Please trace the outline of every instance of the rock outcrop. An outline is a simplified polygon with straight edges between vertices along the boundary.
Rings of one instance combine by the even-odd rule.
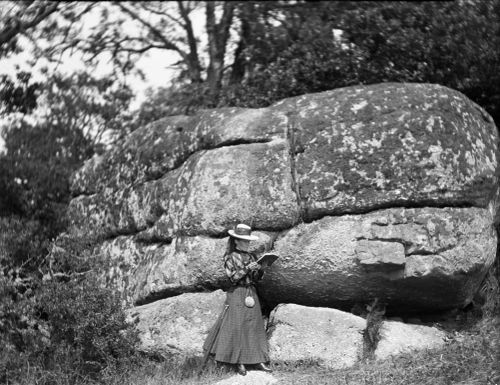
[[[291,304],[285,304],[277,307],[272,313],[269,321],[270,345],[270,353],[272,361],[284,361],[289,363],[308,362],[314,362],[321,366],[333,369],[338,369],[352,366],[363,358],[363,332],[366,327],[366,320],[352,314],[329,308],[314,308]],[[375,358],[384,359],[396,354],[407,353],[417,350],[432,349],[442,347],[445,342],[446,333],[433,327],[407,324],[394,321],[383,321],[380,328],[380,339],[374,353]]]
[[[141,304],[180,293],[225,287],[220,258],[224,250],[226,229],[240,221],[250,224],[261,233],[260,250],[273,248],[283,256],[268,273],[260,288],[265,301],[274,304],[291,301],[307,305],[347,307],[379,296],[392,312],[437,310],[466,305],[496,255],[496,237],[492,222],[497,211],[498,177],[497,130],[488,114],[460,93],[434,84],[387,84],[353,87],[290,98],[263,109],[228,108],[206,111],[194,116],[169,117],[137,130],[112,150],[91,160],[74,176],[70,215],[76,233],[85,229],[105,240],[95,249],[108,264],[105,274],[108,283],[121,289],[128,301]]]
[[[173,243],[158,243],[146,244],[134,241],[131,237],[121,236],[102,242],[95,251],[107,262],[106,284],[121,291],[128,303],[141,304],[183,293],[204,290],[214,288],[225,288],[229,284],[223,266],[221,250],[225,250],[228,238],[214,238],[205,236],[185,237],[176,238]],[[255,235],[259,236],[259,240],[252,243],[250,251],[257,252],[262,252],[272,247],[273,237],[266,233],[256,231]]]
[[[315,308],[291,304],[278,306],[272,313],[269,320],[270,346],[270,353],[272,361],[283,361],[288,363],[309,362],[314,362],[321,366],[333,369],[339,369],[349,367],[363,359],[363,332],[366,327],[366,320],[352,314],[329,308]],[[446,333],[434,327],[408,324],[394,321],[383,321],[380,327],[380,340],[377,345],[373,356],[380,360],[403,353],[410,353],[417,350],[434,349],[442,347],[445,343]]]
[[[492,219],[487,210],[478,208],[425,208],[415,209],[393,208],[362,215],[348,215],[337,217],[326,217],[308,224],[301,224],[280,235],[274,244],[274,249],[281,257],[269,271],[262,285],[262,295],[278,303],[294,302],[309,305],[347,308],[354,302],[365,303],[367,298],[382,298],[388,302],[391,311],[408,312],[417,310],[462,307],[469,303],[486,270],[494,261],[496,250],[496,234],[492,224]]]
[[[283,361],[288,363],[305,362],[313,362],[332,369],[339,369],[352,366],[362,358],[363,350],[363,331],[366,327],[366,321],[362,318],[339,310],[326,308],[314,308],[291,304],[279,305],[271,314],[268,326],[269,334],[270,356],[272,361]]]
[[[282,304],[272,311],[268,324],[270,355],[272,362],[283,362],[287,364],[314,363],[325,368],[338,369],[352,366],[364,358],[363,332],[367,326],[366,320],[358,316],[335,309],[309,307],[292,304]],[[188,293],[134,308],[129,311],[130,319],[136,323],[141,343],[140,350],[153,356],[172,357],[199,357],[203,356],[202,345],[210,329],[215,322],[223,306],[225,295],[221,290],[210,293]],[[431,349],[443,346],[446,333],[433,327],[408,324],[395,321],[383,321],[380,328],[380,339],[374,352],[375,359],[385,359],[391,356],[416,350]]]
[[[222,310],[225,296],[221,289],[210,293],[188,293],[130,309],[129,314],[129,320],[136,324],[141,343],[140,350],[148,354],[166,358],[174,356],[181,357],[202,356],[202,347],[206,336]]]
[[[380,330],[380,340],[374,353],[375,358],[381,360],[403,353],[410,353],[413,351],[438,348],[444,346],[445,343],[446,333],[434,327],[430,327],[422,325],[407,324],[394,321],[383,321]]]

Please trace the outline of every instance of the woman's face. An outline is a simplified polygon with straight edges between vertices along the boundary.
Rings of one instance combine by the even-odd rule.
[[[250,241],[242,239],[238,239],[236,238],[235,240],[237,249],[241,250],[242,251],[248,251],[249,247],[249,245]]]

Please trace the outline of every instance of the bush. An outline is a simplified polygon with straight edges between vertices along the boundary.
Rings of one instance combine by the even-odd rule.
[[[41,384],[61,383],[63,377],[70,384],[87,380],[100,381],[104,373],[112,372],[136,360],[135,349],[138,338],[131,324],[127,323],[126,318],[119,295],[109,289],[102,288],[94,271],[89,269],[92,265],[89,249],[92,242],[88,240],[71,240],[67,238],[57,246],[53,245],[52,252],[48,259],[52,262],[46,267],[51,270],[41,278],[31,277],[28,286],[17,278],[7,275],[0,275],[0,339],[4,345],[0,357],[0,382],[18,382],[24,379],[28,383],[29,373]]]
[[[49,245],[49,242],[44,232],[44,228],[39,221],[25,218],[13,215],[8,217],[0,217],[0,266],[5,274],[18,274],[21,267],[24,273],[34,270],[40,263]]]
[[[134,347],[136,341],[134,333],[130,326],[126,322],[120,299],[117,294],[108,289],[100,288],[96,280],[92,278],[79,281],[71,281],[67,283],[53,282],[45,285],[38,298],[37,304],[41,318],[45,319],[49,329],[51,345],[46,348],[46,352],[52,355],[69,352],[75,357],[74,368],[86,372],[97,372],[109,366],[115,366],[123,359],[133,355]]]
[[[482,315],[487,317],[500,316],[500,254],[497,249],[497,257],[494,263],[489,270],[484,279],[478,292],[474,297],[473,304],[478,306]],[[496,248],[500,247],[500,245]]]

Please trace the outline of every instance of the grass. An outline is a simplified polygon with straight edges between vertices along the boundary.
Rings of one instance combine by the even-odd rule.
[[[273,376],[278,379],[278,384],[319,385],[323,384],[346,385],[493,385],[500,385],[500,315],[485,318],[452,335],[446,345],[441,349],[418,352],[399,356],[385,361],[376,361],[368,360],[353,367],[340,370],[330,370],[320,367],[316,362],[307,362],[288,364],[281,362],[273,363]],[[183,362],[173,361],[156,362],[144,358],[137,364],[104,373],[102,383],[110,385],[199,385],[213,384],[235,374],[233,367],[215,365],[211,361],[201,376],[197,374],[201,363],[199,359],[191,359]],[[44,372],[34,368],[27,368],[22,378],[15,382],[11,381],[10,385],[50,385],[97,385],[95,381],[66,373],[63,366],[59,372]]]
[[[283,363],[273,363],[273,376],[279,380],[279,384],[296,384],[305,385],[309,384],[362,385],[405,385],[409,384],[430,385],[496,385],[500,385],[500,317],[496,316],[477,322],[461,332],[456,332],[443,348],[403,355],[384,361],[368,361],[343,370],[330,370],[322,368],[313,362],[290,365]],[[200,360],[190,360],[180,364],[173,362],[146,362],[139,367],[132,368],[122,373],[111,373],[105,382],[110,385],[164,385],[211,384],[235,374],[232,368],[210,364],[201,377],[197,376]]]

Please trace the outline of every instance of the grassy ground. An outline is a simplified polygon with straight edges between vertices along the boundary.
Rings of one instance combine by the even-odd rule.
[[[438,350],[426,351],[404,355],[381,362],[366,362],[347,369],[339,370],[329,370],[321,368],[313,362],[296,365],[287,365],[283,363],[273,363],[273,376],[283,385],[292,384],[374,385],[500,385],[500,317],[496,316],[479,321],[458,332],[454,332],[445,346]],[[181,364],[174,362],[156,362],[144,360],[141,365],[125,368],[117,372],[113,371],[105,375],[104,383],[110,385],[202,385],[211,384],[234,375],[234,368],[209,364],[201,376],[198,376],[199,360],[190,360]],[[33,370],[27,372],[22,380],[11,384],[92,385],[96,383],[84,378],[76,379],[62,373],[44,381],[40,376],[44,374]]]
[[[442,349],[409,354],[381,362],[366,362],[347,369],[339,370],[331,370],[323,369],[313,363],[298,365],[287,365],[283,363],[274,363],[273,376],[279,380],[278,384],[306,384],[365,385],[371,384],[384,385],[408,384],[435,385],[500,385],[500,316],[479,321],[461,332],[456,332]],[[106,382],[111,385],[130,385],[211,384],[235,374],[232,368],[209,365],[201,377],[196,376],[199,362],[192,361],[179,365],[168,363],[150,363],[140,368],[134,368],[119,375],[115,374],[108,378]]]

